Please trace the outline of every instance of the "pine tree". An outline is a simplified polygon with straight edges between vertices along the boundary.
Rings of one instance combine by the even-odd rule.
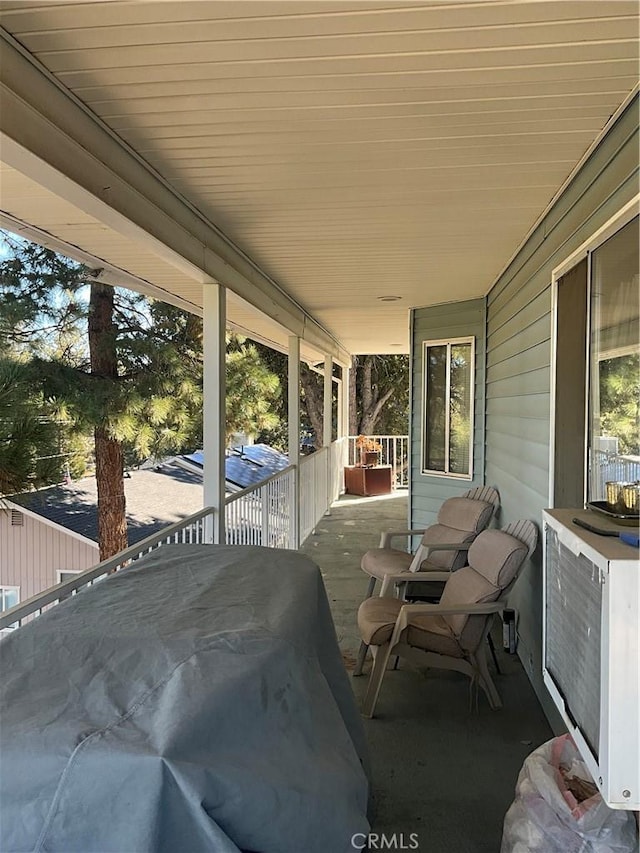
[[[276,428],[279,422],[277,411],[277,405],[281,398],[281,386],[280,379],[264,362],[256,345],[237,334],[227,332],[226,341],[227,347],[226,370],[226,428],[227,440],[233,433],[244,433],[256,437]]]
[[[186,423],[197,404],[197,394],[190,394],[198,380],[188,381],[183,372],[168,370],[169,351],[174,365],[182,362],[165,327],[155,335],[154,310],[144,298],[97,282],[83,267],[39,246],[7,236],[5,241],[11,254],[0,266],[0,346],[29,364],[32,368],[32,400],[40,396],[52,405],[62,403],[78,428],[94,432],[98,502],[98,523],[101,560],[127,547],[123,472],[125,451],[141,455],[153,447],[175,447],[186,436]],[[27,453],[13,442],[14,451],[21,453],[21,465],[34,468]],[[81,326],[86,323],[86,335],[78,334]],[[177,423],[183,431],[178,437]]]
[[[58,432],[51,409],[38,391],[24,364],[5,358],[0,360],[0,496],[7,495],[48,484],[57,475],[61,460],[58,443]]]
[[[9,255],[0,265],[0,347],[21,363],[29,393],[22,392],[23,414],[32,418],[17,421],[19,430],[0,420],[0,446],[10,450],[17,463],[10,491],[61,480],[61,464],[80,435],[93,434],[98,495],[99,545],[102,560],[126,547],[126,522],[123,469],[148,459],[192,450],[202,445],[202,320],[178,308],[100,283],[85,268],[42,247],[5,235]],[[227,435],[235,431],[256,434],[277,427],[281,384],[256,347],[237,335],[227,335]],[[57,435],[58,454],[44,454],[36,448],[47,439],[45,410],[52,421],[48,428]],[[42,455],[50,460],[45,472]]]

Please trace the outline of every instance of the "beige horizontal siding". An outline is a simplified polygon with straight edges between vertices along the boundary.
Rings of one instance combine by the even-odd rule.
[[[78,571],[86,569],[99,562],[98,548],[80,540],[22,512],[23,526],[11,526],[11,511],[0,509],[0,585],[19,587],[21,602],[58,582],[57,571]]]

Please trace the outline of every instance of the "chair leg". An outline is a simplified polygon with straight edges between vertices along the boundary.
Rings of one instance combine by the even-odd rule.
[[[501,672],[496,655],[495,651],[495,647],[490,632],[487,635],[487,640],[497,674],[501,675]]]
[[[358,653],[356,664],[352,674],[355,677],[362,675],[363,668],[369,646],[363,642],[361,642]],[[374,591],[377,580],[376,576],[371,576],[366,593],[365,600],[372,596]]]
[[[484,648],[481,647],[475,656],[474,664],[478,671],[480,683],[486,694],[491,708],[495,711],[503,706],[498,692],[492,679],[488,669]]]
[[[374,656],[374,661],[371,673],[368,688],[363,703],[361,712],[364,717],[371,719],[373,715],[390,655],[391,647],[391,643],[387,643],[382,646],[375,647]]]
[[[376,576],[371,576],[368,586],[367,591],[365,598],[368,598],[372,596],[374,591],[377,580]]]
[[[363,667],[369,647],[365,642],[361,642],[358,653],[356,664],[353,671],[352,676],[354,677],[362,675]]]

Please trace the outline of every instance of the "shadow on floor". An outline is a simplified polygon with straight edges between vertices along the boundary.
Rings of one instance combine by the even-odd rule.
[[[499,853],[504,814],[512,801],[516,779],[526,755],[553,735],[519,660],[501,651],[501,634],[497,626],[494,637],[502,675],[494,677],[505,707],[493,713],[483,693],[478,698],[478,710],[469,711],[469,680],[458,673],[432,670],[422,674],[403,661],[398,670],[387,673],[376,711],[376,719],[364,721],[371,755],[376,814],[372,831],[389,837],[395,834],[396,849],[415,849],[429,853]],[[379,498],[342,497],[301,549],[322,568],[339,641],[347,669],[352,669],[359,643],[356,621],[356,610],[365,593],[368,579],[358,567],[363,552],[378,545],[380,530],[407,528],[407,493]],[[358,703],[364,696],[369,670],[351,681]]]

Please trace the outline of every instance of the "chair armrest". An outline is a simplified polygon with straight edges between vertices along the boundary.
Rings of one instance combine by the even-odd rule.
[[[446,582],[451,576],[451,572],[447,570],[443,571],[434,571],[412,572],[408,571],[395,573],[385,574],[383,583],[388,580],[391,583],[397,583],[412,582],[421,583]]]
[[[421,544],[418,548],[411,563],[409,570],[413,572],[418,572],[422,563],[427,560],[432,552],[439,551],[468,551],[470,547],[471,543],[438,543],[428,546]]]
[[[379,548],[391,548],[391,539],[400,536],[406,536],[421,535],[425,533],[425,529],[409,529],[405,530],[393,530],[383,531],[381,535]]]
[[[401,612],[405,612],[409,616],[421,613],[427,613],[437,615],[456,615],[460,614],[475,615],[487,615],[501,612],[505,607],[505,601],[497,601],[475,604],[457,604],[443,605],[439,603],[429,603],[407,604],[403,606]]]
[[[423,546],[426,552],[426,557],[428,557],[431,552],[438,551],[467,551],[470,549],[472,542],[463,542],[461,543],[441,543]]]
[[[426,583],[445,582],[451,577],[451,572],[447,571],[429,571],[419,572],[406,571],[402,572],[385,574],[382,583],[380,594],[381,598],[387,595],[389,590],[394,584],[411,582]]]

